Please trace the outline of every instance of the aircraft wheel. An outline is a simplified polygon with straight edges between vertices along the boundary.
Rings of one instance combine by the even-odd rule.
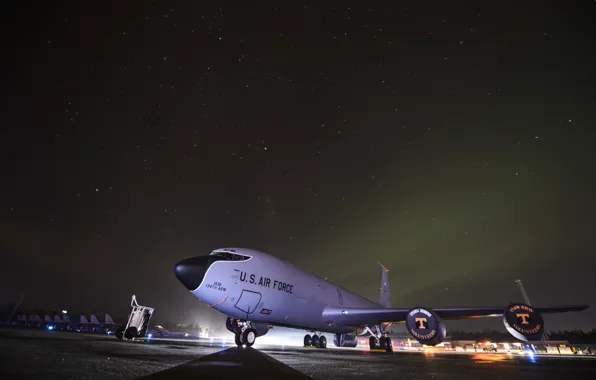
[[[312,339],[310,335],[308,334],[307,333],[304,337],[304,346],[311,346],[312,342]]]
[[[313,335],[312,338],[312,346],[319,348],[320,344],[320,339],[318,335]]]
[[[133,339],[138,336],[138,331],[136,327],[132,326],[125,330],[124,337],[128,339]]]
[[[238,347],[241,347],[243,344],[242,339],[242,335],[239,331],[238,333],[235,333],[235,342]]]
[[[124,333],[124,325],[122,325],[116,330],[115,335],[117,339],[123,339]]]
[[[393,348],[391,339],[388,337],[385,338],[386,342],[386,347],[385,345],[386,352],[391,353],[393,352]]]
[[[255,342],[256,338],[256,330],[250,328],[246,330],[245,330],[243,334],[242,335],[242,339],[244,343],[247,347],[251,347]]]
[[[327,346],[327,341],[326,337],[322,335],[322,336],[319,337],[319,348],[325,349]]]
[[[377,339],[373,336],[372,335],[369,339],[369,346],[370,350],[373,350],[378,348],[377,343]]]
[[[379,341],[379,348],[383,350],[386,350],[386,344],[387,338],[385,337],[381,337]]]

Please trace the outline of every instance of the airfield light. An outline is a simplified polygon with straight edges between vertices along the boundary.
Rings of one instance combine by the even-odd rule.
[[[535,355],[533,351],[531,350],[526,350],[525,352],[528,357],[530,361],[534,363],[535,361]]]
[[[47,328],[48,331],[50,331],[54,330],[54,326],[52,325],[48,325]]]
[[[62,310],[62,314],[67,314],[67,310]]]
[[[154,334],[150,333],[148,335],[148,339],[151,339],[153,335]]]

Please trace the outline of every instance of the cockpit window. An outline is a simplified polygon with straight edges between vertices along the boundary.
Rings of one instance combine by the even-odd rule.
[[[216,256],[224,260],[231,261],[242,261],[247,260],[251,257],[242,255],[235,253],[224,251],[217,251],[211,253],[212,256]]]

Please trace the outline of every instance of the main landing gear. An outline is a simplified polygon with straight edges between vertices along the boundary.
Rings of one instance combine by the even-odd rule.
[[[238,328],[235,332],[235,342],[238,347],[245,346],[250,347],[254,345],[257,335],[256,330],[251,327],[249,322],[238,322]]]
[[[318,336],[315,332],[312,336],[308,334],[304,336],[304,346],[307,347],[326,348],[327,346],[327,340],[325,336],[323,335]]]
[[[390,338],[388,337],[382,336],[378,338],[374,336],[369,337],[369,344],[370,350],[384,350],[387,352],[393,352],[392,342]]]
[[[389,353],[393,352],[393,348],[391,338],[388,337],[387,334],[382,332],[381,326],[376,326],[375,330],[374,332],[367,327],[368,330],[371,335],[369,339],[369,346],[370,350],[384,350]]]

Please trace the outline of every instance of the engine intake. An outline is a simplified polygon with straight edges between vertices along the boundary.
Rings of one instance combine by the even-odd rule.
[[[440,319],[436,313],[431,310],[420,308],[415,308],[410,310],[406,317],[405,323],[408,331],[416,340],[422,344],[432,346],[438,345],[444,341],[446,334],[446,328],[444,324]]]
[[[503,322],[506,328],[511,335],[520,340],[525,341],[539,340],[543,334],[544,328],[544,322],[541,314],[529,305],[518,303],[512,303],[507,307],[503,313]]]

